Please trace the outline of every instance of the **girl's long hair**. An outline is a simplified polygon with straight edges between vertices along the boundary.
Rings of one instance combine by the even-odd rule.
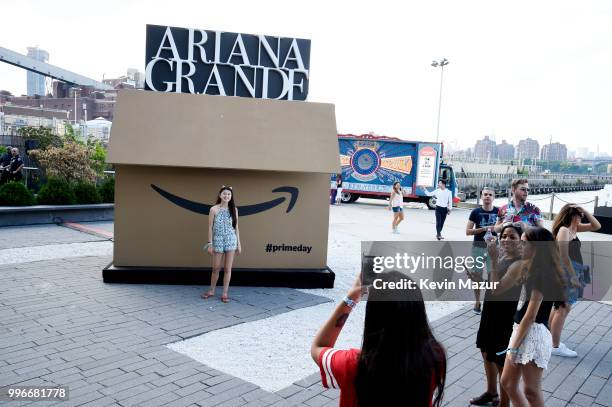
[[[565,300],[565,274],[561,265],[559,248],[552,233],[543,227],[530,227],[524,232],[527,240],[535,245],[535,254],[528,264],[525,279],[540,282],[536,286],[542,293],[545,299],[561,300]]]
[[[401,192],[401,183],[397,181],[393,183],[392,188],[394,192],[399,193],[400,190]],[[399,185],[399,191],[395,188],[396,184]]]
[[[228,203],[228,209],[230,213],[230,215],[232,219],[232,225],[235,230],[236,228],[237,223],[236,208],[234,198],[234,193],[232,188],[227,186],[222,186],[217,195],[217,199],[215,205],[219,204],[221,203],[221,199],[220,195],[224,190],[228,190],[231,194],[231,198],[229,202]]]
[[[434,389],[436,395],[432,406],[439,407],[442,402],[446,371],[446,353],[441,344],[434,338],[428,322],[422,295],[419,289],[407,289],[391,294],[370,288],[367,302],[362,345],[355,384],[359,407],[398,405],[406,405],[418,407],[429,407]],[[397,271],[388,274],[384,281],[399,281],[408,278]]]
[[[570,206],[572,204],[567,204],[562,207],[560,211],[555,217],[552,228],[552,233],[556,240],[557,235],[559,231],[562,226],[569,227],[571,224],[575,215],[581,215],[581,212],[577,208]]]

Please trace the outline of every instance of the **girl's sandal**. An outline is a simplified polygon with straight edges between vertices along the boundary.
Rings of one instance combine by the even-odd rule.
[[[202,300],[203,299],[207,299],[211,297],[214,297],[214,294],[209,292],[206,292],[201,295]]]
[[[228,296],[226,295],[222,295],[220,298],[223,303],[229,303],[230,301]]]

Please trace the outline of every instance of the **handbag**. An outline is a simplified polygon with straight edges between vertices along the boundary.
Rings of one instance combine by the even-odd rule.
[[[591,273],[591,270],[589,265],[583,265],[583,280],[586,286],[587,285],[592,283]]]

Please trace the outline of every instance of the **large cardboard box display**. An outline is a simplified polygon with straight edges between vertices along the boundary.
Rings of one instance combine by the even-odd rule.
[[[116,165],[115,196],[115,231],[113,264],[104,270],[105,281],[180,282],[208,282],[212,257],[201,249],[208,240],[208,208],[215,203],[218,191],[223,185],[232,186],[239,211],[239,228],[243,253],[235,257],[232,284],[302,286],[333,286],[333,272],[327,268],[327,255],[329,204],[329,174],[338,172],[339,164],[334,108],[329,104],[139,91],[121,91],[118,98],[107,160]]]

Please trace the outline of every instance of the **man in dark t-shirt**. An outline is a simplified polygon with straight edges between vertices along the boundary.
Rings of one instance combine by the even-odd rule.
[[[485,187],[481,191],[482,206],[472,210],[469,217],[466,228],[466,235],[470,236],[474,236],[472,255],[474,257],[482,256],[487,257],[487,254],[485,237],[489,231],[491,236],[495,236],[494,227],[497,221],[498,208],[493,205],[494,197],[494,192],[491,188]],[[484,270],[475,266],[469,273],[471,279],[482,280]],[[475,290],[475,300],[474,311],[479,314],[481,309],[480,294],[480,290]]]

